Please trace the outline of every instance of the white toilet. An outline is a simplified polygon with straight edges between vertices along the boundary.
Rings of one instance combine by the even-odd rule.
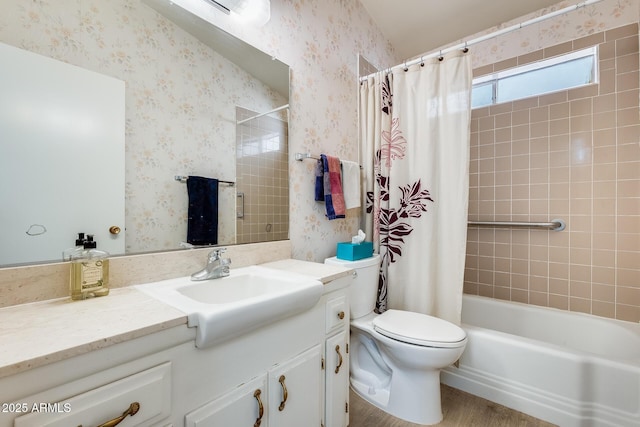
[[[360,396],[375,406],[394,416],[414,423],[427,425],[439,423],[442,419],[440,391],[440,370],[454,363],[462,354],[467,343],[466,333],[459,327],[445,320],[419,313],[397,310],[388,310],[381,314],[374,313],[377,292],[380,255],[356,261],[346,261],[335,257],[324,260],[326,264],[338,265],[355,270],[355,279],[350,287],[351,328],[350,347],[350,381],[352,389]]]

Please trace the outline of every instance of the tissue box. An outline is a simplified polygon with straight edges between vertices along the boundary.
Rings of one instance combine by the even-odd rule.
[[[339,259],[353,261],[362,259],[370,257],[373,255],[373,242],[363,242],[359,244],[355,244],[348,242],[343,243],[337,243],[337,258]]]

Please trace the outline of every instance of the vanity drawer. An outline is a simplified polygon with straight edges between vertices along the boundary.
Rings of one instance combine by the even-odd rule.
[[[57,402],[44,401],[31,404],[30,413],[15,418],[14,427],[57,427],[80,426],[87,427],[100,425],[124,415],[125,411],[137,412],[126,416],[119,425],[123,427],[130,426],[139,426],[155,424],[159,421],[169,416],[171,412],[171,362],[167,362],[157,366],[134,374],[76,395],[67,399]],[[135,404],[139,405],[136,411]]]
[[[349,315],[348,304],[346,295],[342,295],[328,300],[326,306],[326,334],[345,326],[349,321]]]

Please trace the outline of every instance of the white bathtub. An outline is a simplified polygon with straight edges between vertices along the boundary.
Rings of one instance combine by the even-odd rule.
[[[561,426],[640,426],[640,325],[588,315],[468,295],[463,295],[462,325],[468,335],[468,343],[458,368],[450,367],[442,371],[442,382],[451,386]]]

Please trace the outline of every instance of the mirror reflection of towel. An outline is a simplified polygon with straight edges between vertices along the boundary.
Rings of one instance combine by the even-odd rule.
[[[188,209],[187,242],[194,245],[216,245],[218,242],[218,189],[219,183],[217,179],[194,176],[190,176],[187,180],[187,187],[189,202]]]

